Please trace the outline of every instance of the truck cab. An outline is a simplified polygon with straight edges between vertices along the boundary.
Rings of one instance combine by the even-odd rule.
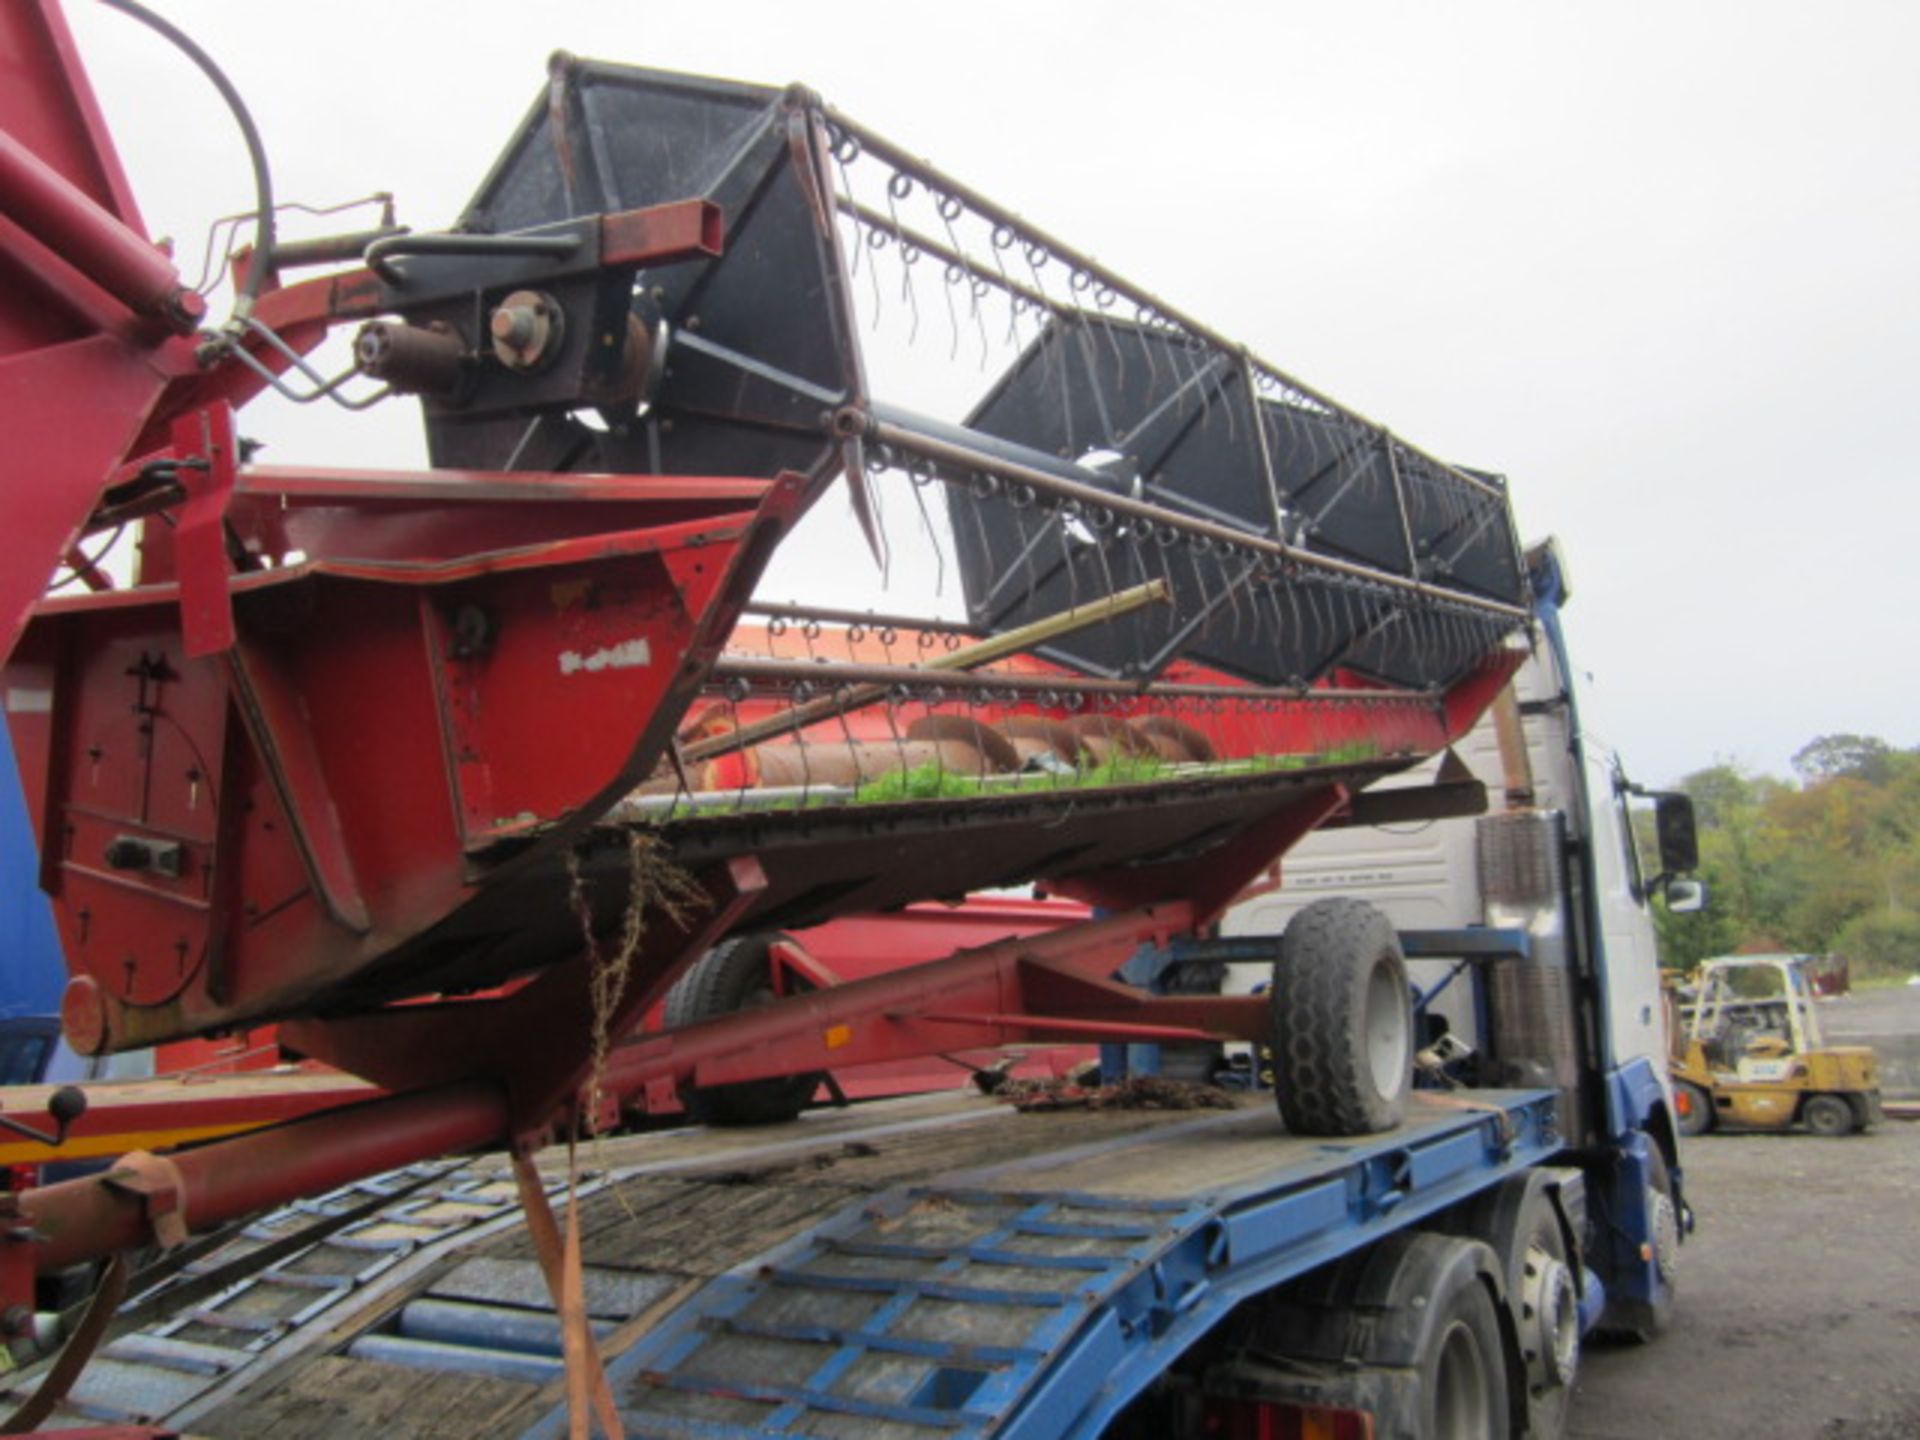
[[[1657,795],[1631,783],[1620,757],[1582,732],[1558,611],[1569,593],[1558,543],[1550,540],[1529,549],[1528,563],[1540,601],[1531,654],[1509,691],[1454,750],[1376,788],[1433,786],[1445,767],[1460,767],[1486,790],[1484,816],[1321,830],[1289,854],[1285,885],[1241,904],[1222,926],[1228,935],[1278,934],[1302,907],[1329,894],[1359,897],[1379,907],[1414,943],[1407,949],[1426,1046],[1451,1036],[1442,1049],[1456,1073],[1470,1067],[1478,1083],[1553,1084],[1569,1089],[1569,1134],[1591,1142],[1606,1129],[1609,1079],[1633,1071],[1657,1089],[1659,1111],[1670,1112],[1666,1025],[1651,904],[1657,891],[1681,908],[1696,908],[1703,898],[1696,883],[1671,877],[1691,864],[1691,819],[1682,798]],[[1450,955],[1435,932],[1524,931],[1530,957]],[[1467,968],[1481,971],[1483,984],[1459,983]],[[1237,975],[1240,986],[1258,983],[1254,966]],[[1668,855],[1657,854],[1659,836],[1667,837]],[[1666,823],[1647,823],[1661,809]]]

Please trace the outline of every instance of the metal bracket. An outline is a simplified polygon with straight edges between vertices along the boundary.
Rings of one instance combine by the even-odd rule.
[[[228,583],[231,570],[226,541],[226,514],[237,476],[238,460],[233,411],[222,401],[176,420],[172,433],[173,448],[183,460],[199,460],[200,464],[180,464],[177,474],[187,496],[174,537],[184,651],[192,659],[231,649],[236,636]]]

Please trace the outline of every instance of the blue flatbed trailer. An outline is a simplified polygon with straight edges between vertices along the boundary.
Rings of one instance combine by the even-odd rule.
[[[1505,1177],[1544,1162],[1558,1150],[1551,1091],[1423,1097],[1393,1133],[1337,1142],[1286,1136],[1265,1096],[1232,1111],[948,1175],[936,1183],[904,1186],[853,1206],[710,1283],[610,1367],[629,1434],[686,1437],[817,1434],[825,1417],[969,1439],[1097,1436],[1146,1386],[1238,1304],[1456,1206]],[[542,1440],[566,1434],[566,1414],[557,1411],[527,1433]],[[938,1303],[938,1322],[924,1320],[927,1300]]]
[[[1552,1090],[1419,1092],[1403,1125],[1384,1135],[1334,1140],[1287,1135],[1268,1095],[1245,1094],[1232,1110],[1024,1113],[967,1091],[812,1112],[790,1126],[724,1131],[697,1128],[605,1142],[582,1152],[583,1292],[628,1436],[1089,1437],[1123,1432],[1140,1405],[1243,1307],[1395,1236],[1446,1225],[1481,1194],[1551,1175],[1576,1219],[1594,1203],[1556,1132]],[[287,1439],[401,1428],[419,1440],[486,1434],[552,1437],[568,1433],[559,1332],[502,1159],[484,1157],[367,1183],[257,1220],[146,1304],[142,1323],[107,1343],[63,1411],[65,1423],[162,1423],[197,1435]],[[1592,1256],[1580,1290],[1580,1324],[1591,1328],[1605,1303]],[[1626,1233],[1630,1215],[1599,1218],[1595,1233]],[[564,1198],[564,1159],[548,1166],[556,1204]]]

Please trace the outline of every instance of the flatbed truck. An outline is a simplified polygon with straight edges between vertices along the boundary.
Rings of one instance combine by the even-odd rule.
[[[1532,555],[1541,599],[1537,656],[1519,680],[1534,799],[1549,798],[1565,864],[1541,914],[1518,916],[1469,883],[1451,915],[1410,899],[1431,893],[1390,832],[1339,832],[1289,861],[1310,901],[1330,877],[1417,917],[1510,921],[1402,931],[1426,1022],[1428,1080],[1394,1130],[1346,1139],[1287,1134],[1268,1096],[1243,1090],[1225,1108],[1018,1111],[971,1088],[809,1111],[789,1125],[681,1129],[594,1143],[572,1177],[558,1151],[542,1162],[556,1199],[571,1191],[579,1208],[584,1298],[628,1435],[1095,1436],[1203,1435],[1550,1436],[1562,1433],[1582,1342],[1599,1329],[1649,1339],[1668,1321],[1675,1251],[1688,1223],[1674,1127],[1654,1029],[1621,1037],[1613,1016],[1658,989],[1644,911],[1653,883],[1635,878],[1625,784],[1583,754],[1557,627],[1562,562],[1545,547]],[[567,1426],[560,1330],[501,1158],[405,1169],[253,1220],[138,1297],[61,1412],[67,1423],[147,1424],[207,1435],[564,1435]],[[1208,963],[1230,989],[1282,938],[1251,928],[1273,917],[1271,895],[1243,903],[1215,939],[1140,958],[1166,975]],[[1489,723],[1458,750],[1492,778],[1500,815],[1434,822],[1458,839],[1524,810]],[[1540,996],[1570,997],[1575,1059],[1537,1052]],[[1500,970],[1541,960],[1564,967],[1563,985]],[[1522,992],[1536,1029],[1511,1032]],[[1156,1069],[1154,1052],[1132,1047],[1131,1068]]]

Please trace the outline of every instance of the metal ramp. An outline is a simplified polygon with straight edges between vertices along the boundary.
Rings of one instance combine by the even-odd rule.
[[[265,1213],[134,1295],[53,1422],[55,1426],[154,1423],[211,1435],[365,1433],[365,1409],[395,1402],[415,1379],[420,1403],[434,1408],[410,1433],[465,1434],[514,1432],[545,1409],[536,1392],[561,1370],[558,1324],[539,1267],[526,1251],[516,1187],[500,1162],[485,1157],[410,1166]],[[731,1243],[735,1210],[721,1227],[692,1225],[712,1255],[674,1252],[698,1274],[716,1275],[773,1244],[763,1225],[816,1220],[841,1208],[851,1191],[828,1184],[811,1196],[801,1188],[732,1184],[732,1172],[744,1161],[814,1173],[819,1156],[838,1151],[878,1156],[876,1145],[928,1144],[955,1131],[1001,1132],[1007,1111],[928,1098],[883,1103],[859,1114],[823,1113],[774,1137],[681,1129],[611,1142],[597,1159],[613,1168],[581,1175],[580,1199],[618,1198],[618,1208],[656,1206],[661,1225],[683,1218],[674,1185],[643,1194],[646,1185],[685,1177],[686,1205],[712,1204],[710,1191],[774,1205]],[[584,1276],[588,1313],[603,1341],[690,1282],[683,1272],[589,1263]],[[345,1395],[350,1413],[332,1430],[301,1413]],[[45,1367],[5,1377],[0,1396],[24,1399]],[[557,1203],[567,1182],[559,1170],[545,1177]],[[522,1403],[531,1407],[518,1425],[501,1417]],[[629,1186],[621,1197],[602,1196],[614,1180]]]
[[[1131,1398],[1240,1301],[1457,1204],[1502,1176],[1541,1162],[1559,1148],[1552,1091],[1419,1098],[1403,1127],[1386,1134],[1336,1142],[1284,1135],[1264,1105],[948,1174],[942,1183],[896,1188],[846,1207],[808,1231],[706,1283],[607,1367],[627,1435],[655,1440],[736,1440],[771,1435],[827,1440],[1039,1440],[1098,1435]],[[525,1431],[528,1440],[560,1440],[568,1431],[564,1408]]]
[[[1213,1219],[1212,1207],[1195,1203],[914,1188],[848,1211],[784,1249],[712,1283],[609,1370],[629,1435],[671,1437],[794,1436],[951,1437],[987,1436],[1039,1381],[1070,1388],[1106,1370],[1117,1352],[1119,1330],[1205,1278],[1175,1260],[1182,1243]],[[543,1438],[565,1433],[556,1416],[529,1433]]]
[[[112,1424],[152,1423],[177,1414],[220,1386],[277,1355],[278,1347],[405,1261],[494,1222],[517,1217],[519,1205],[513,1183],[463,1162],[436,1162],[394,1171],[267,1213],[129,1304],[151,1317],[108,1339],[57,1412],[60,1420]],[[11,1398],[19,1398],[37,1382],[37,1373],[25,1376]]]

